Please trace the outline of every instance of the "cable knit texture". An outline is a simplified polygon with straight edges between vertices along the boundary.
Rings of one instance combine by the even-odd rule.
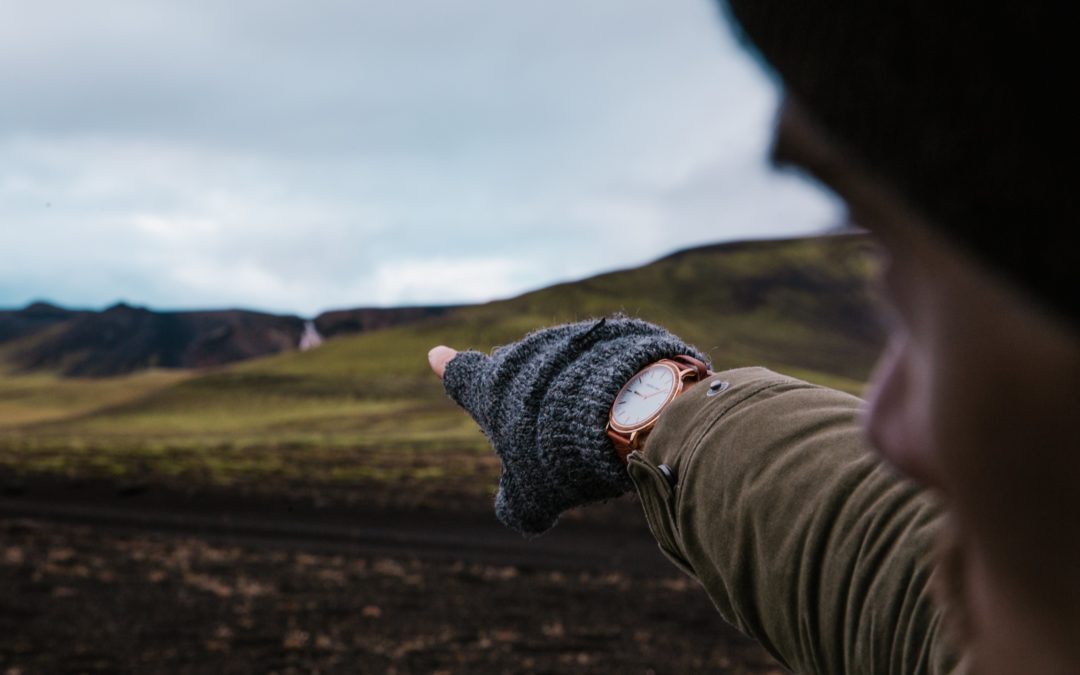
[[[447,394],[473,417],[489,440],[503,464],[495,506],[497,518],[508,527],[528,536],[538,535],[556,524],[559,514],[571,507],[620,496],[633,486],[605,431],[610,408],[621,387],[638,371],[657,360],[685,353],[707,362],[707,356],[657,325],[618,315],[613,317],[552,327],[531,333],[519,342],[495,349],[490,356],[476,351],[460,352],[447,366],[443,380]]]

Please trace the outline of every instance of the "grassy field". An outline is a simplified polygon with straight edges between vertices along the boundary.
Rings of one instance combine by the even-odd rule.
[[[860,236],[827,238],[708,247],[677,254],[641,268],[559,285],[508,300],[464,308],[425,322],[332,340],[312,352],[291,352],[207,372],[151,371],[115,379],[64,379],[48,373],[0,375],[0,466],[8,477],[44,473],[190,485],[235,485],[258,491],[310,491],[347,499],[403,500],[488,498],[499,468],[474,424],[446,399],[426,363],[426,351],[436,343],[486,350],[548,324],[621,312],[659,322],[712,355],[717,369],[745,365],[764,365],[815,382],[858,393],[880,343],[866,283],[876,265],[870,244]]]

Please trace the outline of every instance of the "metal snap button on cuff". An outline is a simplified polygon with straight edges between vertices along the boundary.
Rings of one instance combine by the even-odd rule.
[[[709,385],[706,395],[708,397],[713,397],[729,388],[730,384],[728,381],[720,380],[714,380]]]
[[[660,464],[657,468],[664,477],[672,489],[676,486],[676,478],[673,470],[666,464]]]

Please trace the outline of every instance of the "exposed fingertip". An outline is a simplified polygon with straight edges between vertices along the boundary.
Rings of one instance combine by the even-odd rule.
[[[443,377],[447,363],[455,357],[458,351],[444,345],[440,345],[431,349],[428,354],[428,360],[430,366],[437,376]]]

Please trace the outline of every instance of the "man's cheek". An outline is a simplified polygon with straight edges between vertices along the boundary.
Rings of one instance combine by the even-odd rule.
[[[936,568],[932,578],[932,590],[938,607],[942,610],[947,634],[952,642],[958,646],[965,646],[972,640],[973,624],[972,615],[967,596],[968,588],[966,570],[968,566],[965,544],[954,518],[950,513],[944,520],[936,542],[935,552]]]

